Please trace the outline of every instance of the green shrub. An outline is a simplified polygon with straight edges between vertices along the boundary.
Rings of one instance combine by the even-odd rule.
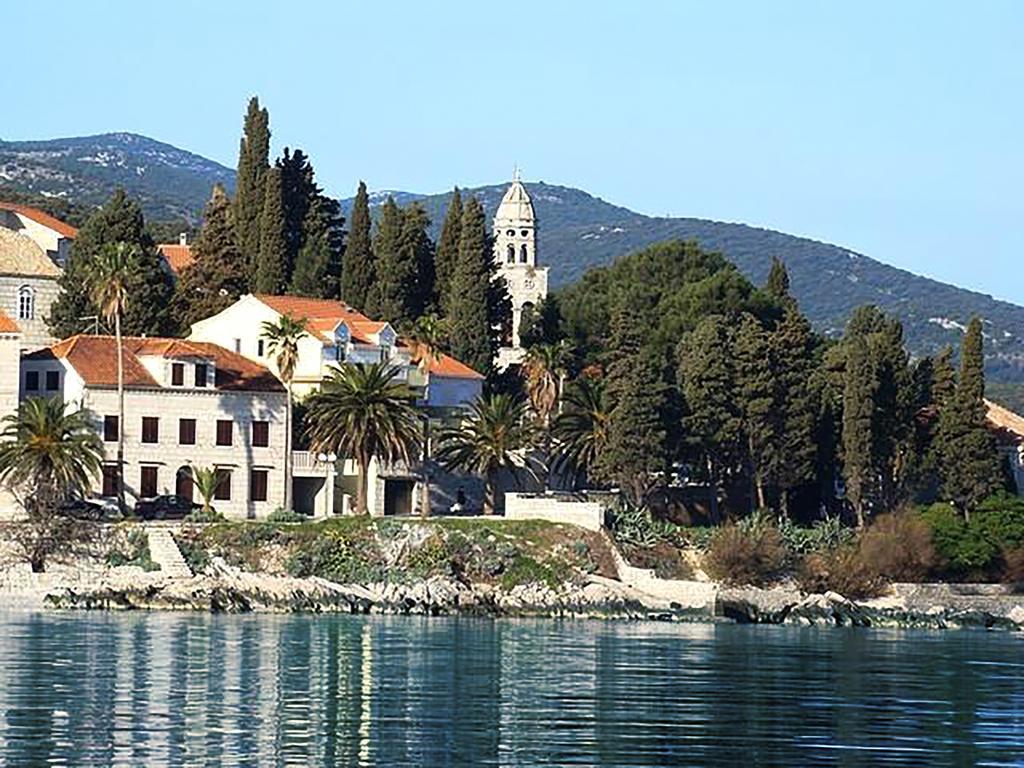
[[[300,577],[316,576],[342,583],[360,583],[380,581],[385,577],[383,566],[376,547],[368,537],[360,535],[348,535],[342,531],[330,530],[296,547],[285,563],[285,567],[289,574]]]
[[[509,590],[518,585],[535,583],[544,584],[553,589],[557,589],[561,585],[570,577],[570,571],[566,565],[559,563],[553,563],[543,564],[526,555],[519,555],[502,575],[501,584],[504,589]]]
[[[656,520],[646,506],[634,504],[622,499],[617,506],[608,511],[609,527],[616,541],[621,544],[639,547],[652,547],[663,541],[675,540],[677,531],[676,527],[664,520]]]
[[[789,553],[779,532],[774,526],[758,523],[746,525],[727,525],[715,533],[703,558],[703,567],[711,578],[732,585],[765,585],[778,579],[786,569],[789,559]]]
[[[292,510],[288,510],[278,507],[267,517],[267,522],[275,524],[286,524],[307,522],[309,518],[307,516]]]
[[[945,503],[938,503],[925,508],[920,514],[931,528],[934,545],[951,570],[957,573],[987,568],[991,565],[999,550],[982,532],[982,527],[975,523],[970,526],[952,505]]]
[[[211,557],[209,552],[198,540],[184,537],[176,537],[176,542],[183,557],[193,573],[202,573],[210,563]]]
[[[225,521],[224,515],[212,508],[205,510],[201,508],[191,512],[183,518],[184,522],[193,523],[217,523]]]
[[[106,560],[107,564],[113,566],[137,566],[146,571],[160,570],[160,566],[152,560],[149,548],[148,537],[145,531],[138,528],[130,530],[124,540],[107,553]]]

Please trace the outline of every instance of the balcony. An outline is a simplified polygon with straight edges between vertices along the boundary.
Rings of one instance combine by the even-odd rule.
[[[318,455],[309,451],[292,451],[292,473],[294,476],[307,477],[325,477],[327,476],[330,463],[319,458]]]

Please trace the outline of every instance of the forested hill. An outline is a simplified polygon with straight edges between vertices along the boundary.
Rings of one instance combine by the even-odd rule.
[[[790,272],[792,288],[806,314],[820,330],[831,333],[840,332],[853,308],[871,302],[897,315],[904,323],[908,344],[916,355],[934,351],[946,344],[959,345],[969,318],[976,313],[984,319],[989,373],[992,380],[1024,382],[1024,307],[906,272],[838,246],[746,225],[687,218],[648,217],[609,203],[577,189],[541,183],[527,183],[539,222],[538,247],[540,260],[551,268],[552,285],[559,286],[573,282],[588,270],[655,242],[676,238],[697,240],[704,248],[720,251],[757,284],[766,278],[773,255],[783,258]],[[491,217],[508,184],[470,189],[484,204]],[[442,220],[449,194],[419,197],[437,228]],[[399,202],[417,197],[404,192]]]
[[[874,302],[902,319],[911,351],[920,355],[950,343],[957,345],[971,314],[984,317],[990,378],[997,380],[1024,383],[1024,308],[909,273],[840,247],[755,227],[696,219],[648,217],[604,201],[577,189],[541,183],[528,184],[539,219],[540,260],[551,267],[554,287],[573,282],[588,270],[652,243],[674,238],[695,239],[706,248],[720,251],[756,283],[765,280],[772,256],[783,258],[789,269],[794,291],[807,315],[821,331],[838,332],[854,307]],[[77,225],[119,185],[140,202],[149,222],[173,234],[181,230],[183,221],[196,222],[215,182],[233,189],[234,171],[209,159],[130,132],[41,141],[0,142],[0,200],[14,197],[46,207]],[[448,194],[424,196],[395,191],[398,204],[421,198],[436,228],[441,222]],[[480,198],[491,216],[508,185],[504,183],[468,190]],[[382,203],[386,193],[376,192],[372,201]]]
[[[7,190],[28,195],[58,199],[81,206],[97,206],[106,201],[116,187],[120,186],[141,204],[148,219],[197,221],[215,183],[223,183],[229,190],[234,188],[235,171],[198,155],[140,135],[122,132],[91,136],[32,141],[0,141],[0,196]]]

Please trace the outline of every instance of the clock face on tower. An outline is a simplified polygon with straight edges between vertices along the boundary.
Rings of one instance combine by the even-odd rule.
[[[524,288],[530,289],[534,288],[534,282],[533,278],[524,278]]]

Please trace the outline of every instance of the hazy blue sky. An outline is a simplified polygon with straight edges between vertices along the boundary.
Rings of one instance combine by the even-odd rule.
[[[275,152],[284,145],[304,147],[328,190],[343,197],[364,177],[370,187],[428,192],[507,179],[517,162],[528,179],[576,186],[641,212],[746,222],[841,244],[895,265],[1024,303],[1021,236],[1024,200],[1024,2],[556,2],[408,2],[314,3],[294,1],[282,4],[211,2],[87,2],[10,3],[4,9],[3,103],[0,138],[29,139],[125,130],[139,132],[234,166],[242,112],[249,96],[257,93],[270,110]]]

